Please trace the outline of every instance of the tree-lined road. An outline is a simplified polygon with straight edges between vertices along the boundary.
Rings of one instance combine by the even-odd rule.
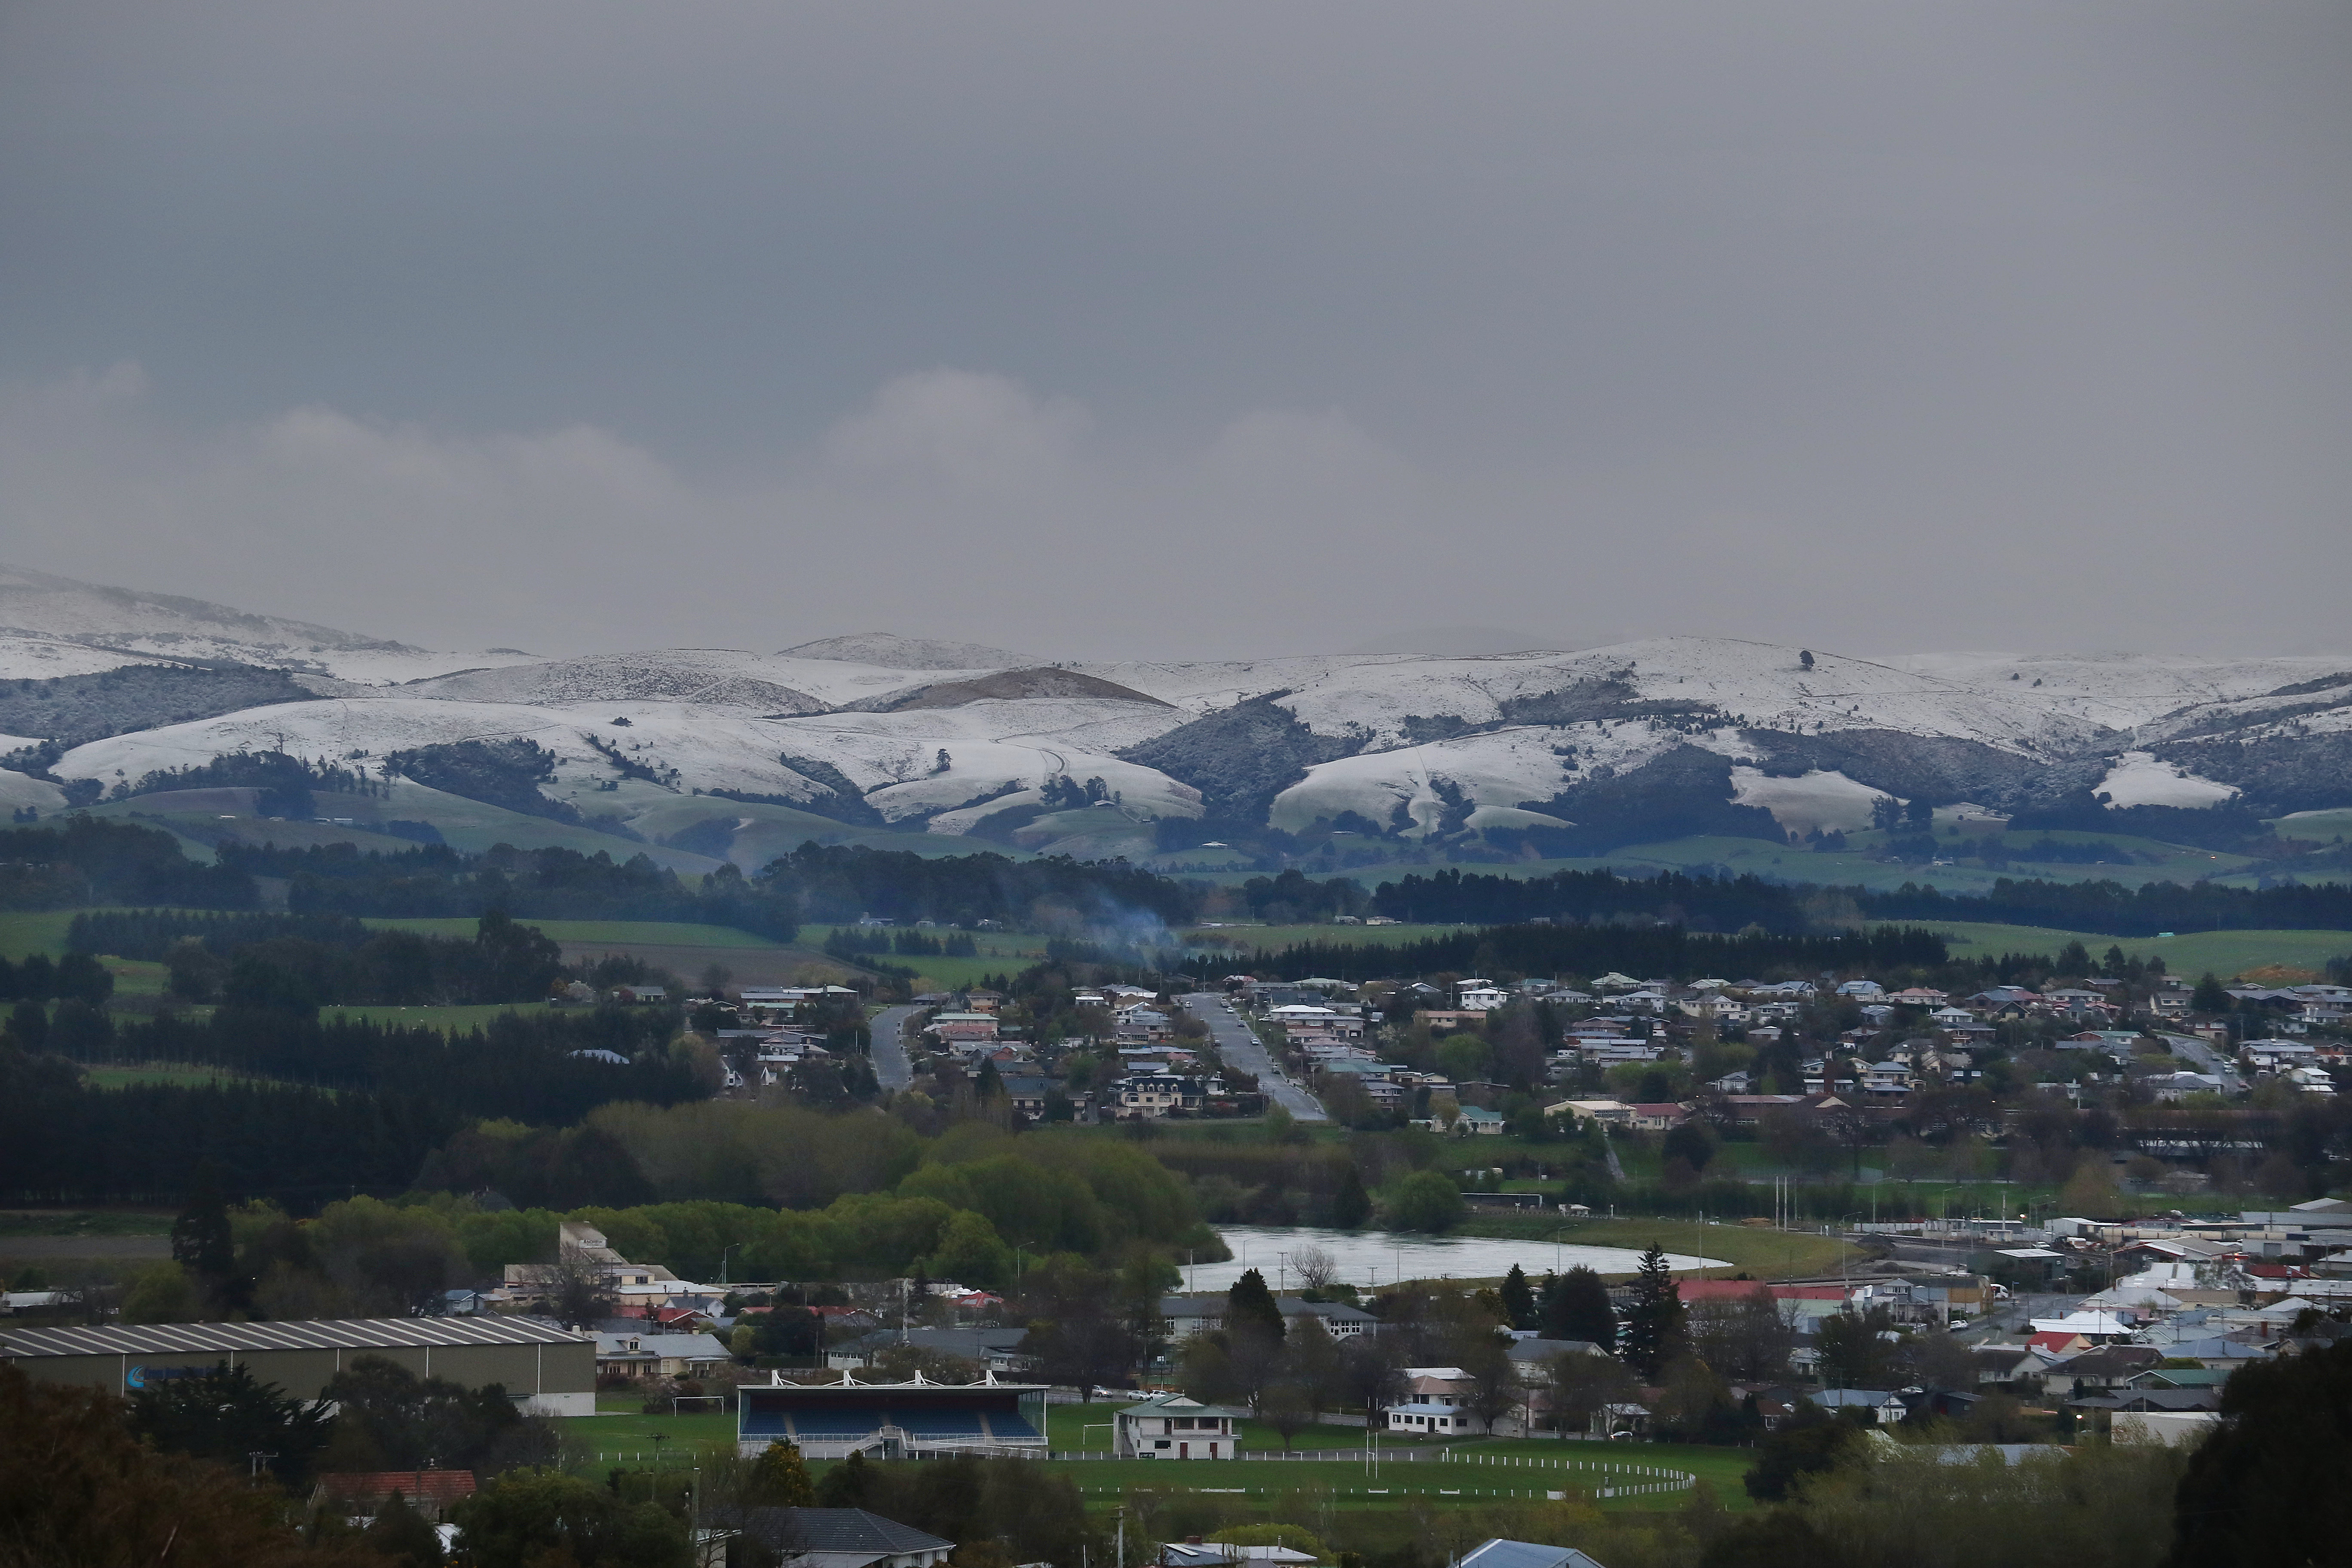
[[[871,1038],[870,1058],[877,1082],[884,1089],[895,1091],[906,1089],[911,1081],[911,1066],[904,1046],[903,1031],[907,1023],[921,1009],[910,1005],[887,1007],[873,1018],[869,1026]]]
[[[1269,1057],[1263,1043],[1241,1018],[1225,1007],[1225,998],[1220,994],[1190,994],[1181,998],[1182,1005],[1207,1026],[1213,1041],[1226,1067],[1255,1076],[1270,1101],[1280,1104],[1297,1121],[1320,1122],[1329,1120],[1318,1101],[1300,1085],[1286,1077]]]

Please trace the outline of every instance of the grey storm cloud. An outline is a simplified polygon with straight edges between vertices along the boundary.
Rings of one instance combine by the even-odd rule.
[[[873,625],[1076,655],[1234,656],[1367,647],[1421,627],[1511,626],[1560,643],[1691,630],[1891,650],[1965,646],[2284,650],[2336,643],[2352,428],[2352,10],[2338,5],[1152,5],[156,3],[16,0],[0,26],[0,560],[450,646],[515,643],[551,651],[696,642],[763,647]]]

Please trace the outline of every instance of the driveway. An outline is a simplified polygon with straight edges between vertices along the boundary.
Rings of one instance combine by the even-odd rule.
[[[1305,1088],[1287,1077],[1273,1061],[1256,1035],[1224,1005],[1225,998],[1220,994],[1191,994],[1181,998],[1182,1006],[1205,1025],[1222,1058],[1229,1068],[1255,1076],[1271,1100],[1283,1106],[1297,1121],[1321,1122],[1329,1120],[1322,1106]]]

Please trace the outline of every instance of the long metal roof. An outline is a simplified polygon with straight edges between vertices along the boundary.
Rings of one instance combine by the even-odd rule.
[[[510,1317],[445,1317],[0,1330],[0,1356],[21,1357],[117,1354],[215,1353],[296,1350],[358,1350],[477,1345],[577,1343],[593,1339],[542,1321]]]

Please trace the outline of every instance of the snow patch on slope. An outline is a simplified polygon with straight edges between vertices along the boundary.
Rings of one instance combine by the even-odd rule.
[[[1402,805],[1412,825],[1402,830],[1407,837],[1424,837],[1439,829],[1453,791],[1476,810],[1464,826],[1555,825],[1561,819],[1543,816],[1541,824],[1481,814],[1509,811],[1531,817],[1543,815],[1521,810],[1521,802],[1546,800],[1600,768],[1621,770],[1637,766],[1693,738],[1640,720],[1623,722],[1515,728],[1351,756],[1314,766],[1305,779],[1276,795],[1269,815],[1273,826],[1294,832],[1349,811],[1385,829]]]
[[[1416,740],[1414,720],[1448,717],[1474,726],[1498,723],[1513,717],[1508,706],[1570,690],[1622,690],[1629,701],[1704,710],[1725,725],[1811,732],[1853,729],[1892,729],[1922,735],[1963,737],[2021,752],[2039,752],[2080,742],[2098,733],[2097,726],[2006,693],[1978,690],[1938,677],[1833,654],[1816,654],[1809,669],[1793,648],[1732,639],[1678,637],[1622,644],[1575,653],[1332,662],[1334,668],[1304,676],[1279,702],[1319,734],[1366,734],[1375,747],[1408,745]],[[1166,699],[1147,677],[1128,682]]]
[[[126,667],[165,663],[163,659],[89,646],[65,639],[27,633],[0,633],[0,679],[47,679],[101,673]]]
[[[1783,829],[1800,834],[1870,828],[1873,825],[1873,805],[1883,794],[1836,771],[1810,771],[1799,777],[1772,777],[1753,767],[1735,766],[1731,772],[1735,804],[1768,809]]]
[[[2342,655],[2233,659],[2126,653],[2037,654],[1952,652],[1893,656],[1884,662],[1897,668],[1970,686],[2019,704],[2122,731],[2150,724],[2180,710],[2207,703],[2238,701],[2345,669],[2348,660]]]
[[[57,785],[12,770],[0,769],[0,806],[12,811],[30,807],[46,815],[65,808],[66,801],[62,790]],[[0,737],[0,750],[14,749],[11,738]]]
[[[1109,752],[1150,737],[1181,717],[1164,709],[1109,699],[982,700],[951,709],[881,713],[846,712],[780,721],[773,726],[788,752],[829,762],[866,793],[869,803],[891,820],[946,811],[934,831],[960,831],[982,816],[1036,800],[1004,797],[966,815],[950,809],[1017,782],[1034,792],[1053,776],[1102,777],[1107,788],[1122,793],[1127,807],[1157,816],[1197,816],[1201,811],[1199,793],[1156,770],[1119,760]],[[942,750],[950,755],[946,768],[939,766]]]
[[[2188,773],[2145,752],[2126,752],[2094,789],[2107,795],[2111,807],[2121,808],[2143,805],[2206,808],[2233,798],[2240,793],[2236,788]]]
[[[793,714],[818,711],[828,705],[815,697],[753,672],[755,657],[727,650],[686,650],[597,656],[457,673],[420,683],[403,694],[465,700],[556,705],[594,701],[661,700]]]

